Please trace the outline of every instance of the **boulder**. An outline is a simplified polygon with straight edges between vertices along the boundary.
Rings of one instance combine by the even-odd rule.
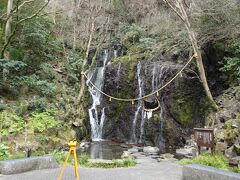
[[[187,140],[186,141],[186,145],[189,146],[194,147],[196,143],[194,139],[189,139]]]
[[[157,160],[160,162],[163,161],[177,161],[177,159],[175,159],[173,154],[167,153],[163,154],[161,154]]]
[[[51,156],[41,156],[39,157],[34,157],[21,159],[13,160],[1,161],[0,164],[0,174],[8,175],[12,174],[16,174],[25,172],[35,170],[45,169],[58,168],[59,166],[55,159]]]
[[[239,144],[235,144],[233,145],[235,153],[239,156],[240,156],[240,145]]]
[[[238,156],[236,157],[230,158],[229,160],[229,164],[235,166],[240,166],[240,156]]]
[[[239,126],[239,120],[237,119],[232,119],[232,128],[238,128]]]
[[[186,157],[187,158],[195,156],[196,152],[196,149],[193,147],[187,147],[179,149],[176,150],[176,154],[177,156],[182,158]]]
[[[215,152],[217,153],[221,153],[225,152],[225,151],[227,148],[227,144],[223,142],[217,142],[215,148]]]
[[[77,149],[84,149],[89,147],[90,146],[90,142],[82,142],[78,145]]]
[[[225,136],[226,130],[224,129],[214,129],[214,135],[217,140],[217,141],[221,141],[222,139],[222,142],[225,138]]]
[[[133,157],[129,151],[123,151],[123,154],[121,156],[122,159],[132,158]]]
[[[221,110],[218,114],[218,119],[221,120],[219,121],[223,123],[232,118],[231,112],[225,109],[223,110]]]
[[[128,148],[130,146],[126,144],[121,144],[120,147],[124,148]]]
[[[138,149],[136,148],[135,148],[128,149],[128,152],[133,153],[137,153],[138,151]]]
[[[157,147],[147,146],[143,148],[143,152],[147,154],[157,154],[159,152],[159,148]]]
[[[231,147],[225,150],[225,154],[227,158],[230,158],[238,156],[237,155],[234,149],[234,146],[231,146]]]

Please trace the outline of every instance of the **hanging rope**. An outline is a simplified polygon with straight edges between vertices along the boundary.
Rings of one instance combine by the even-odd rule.
[[[144,99],[153,95],[156,94],[158,95],[159,91],[160,91],[166,87],[180,75],[181,75],[183,70],[188,66],[195,56],[196,58],[197,56],[198,55],[193,55],[189,60],[182,68],[183,69],[179,70],[177,74],[170,80],[164,85],[158,89],[149,94],[146,95],[141,97],[135,98],[118,98],[107,94],[101,90],[92,82],[91,81],[87,76],[85,73],[85,72],[80,73],[85,76],[88,82],[97,90],[101,93],[109,98],[109,101],[112,101],[112,99],[119,101],[133,102],[131,103],[134,104],[134,101],[138,101]]]
[[[158,104],[157,107],[149,109],[147,108],[146,107],[144,103],[144,111],[149,112],[153,112],[159,109],[160,107],[160,103],[157,97],[155,96],[154,96]]]

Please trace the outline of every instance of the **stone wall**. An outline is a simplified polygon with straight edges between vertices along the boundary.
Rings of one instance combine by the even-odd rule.
[[[190,165],[185,165],[183,168],[183,180],[240,180],[240,174],[217,169],[212,167],[201,165],[192,164]]]

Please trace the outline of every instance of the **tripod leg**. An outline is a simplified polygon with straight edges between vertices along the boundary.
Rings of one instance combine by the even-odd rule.
[[[73,150],[74,156],[74,162],[75,172],[76,180],[80,180],[79,176],[78,167],[77,158],[76,149]]]
[[[66,167],[68,159],[69,159],[71,153],[71,149],[70,149],[67,155],[67,157],[62,167],[60,174],[58,178],[58,180],[61,180],[62,178],[62,176]]]

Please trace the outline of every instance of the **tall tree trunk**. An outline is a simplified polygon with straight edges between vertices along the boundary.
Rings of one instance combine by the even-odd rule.
[[[84,72],[87,70],[85,69],[89,55],[89,53],[92,41],[95,25],[95,20],[93,20],[91,24],[91,28],[89,36],[89,38],[86,51],[85,56],[83,62],[82,68],[82,72]],[[78,97],[77,98],[77,103],[80,103],[85,90],[85,88],[86,84],[84,75],[81,75],[81,85]]]
[[[201,80],[206,94],[208,98],[212,101],[214,101],[210,90],[208,84],[204,67],[203,62],[201,51],[200,47],[199,47],[197,39],[195,33],[192,28],[187,14],[183,4],[184,3],[183,0],[179,0],[180,3],[179,4],[181,13],[182,13],[185,20],[185,26],[188,32],[188,35],[192,45],[195,55],[197,55],[196,60],[197,58],[197,65],[200,77]]]
[[[203,62],[200,46],[199,48],[195,33],[194,32],[189,26],[185,25],[188,32],[189,38],[191,42],[195,55],[197,55],[196,59],[197,61],[197,67],[199,72],[200,78],[204,88],[206,94],[209,99],[213,101],[213,98],[210,90],[208,84],[204,67]]]
[[[11,13],[13,6],[13,0],[8,0],[7,11],[7,17],[8,17],[5,27],[5,33],[4,40],[5,44],[6,44],[11,32],[11,24],[12,20]],[[1,58],[3,58],[2,56]]]
[[[205,92],[207,96],[210,100],[214,101],[210,90],[208,84],[204,67],[203,62],[201,51],[201,49],[198,43],[195,32],[194,31],[191,26],[191,24],[189,20],[189,16],[187,14],[186,10],[184,6],[184,0],[164,0],[169,6],[180,18],[183,22],[185,26],[195,55],[196,55],[197,65],[197,66],[202,84],[204,88]]]
[[[11,11],[13,7],[13,0],[8,0],[7,11],[7,17],[9,17],[6,23],[5,30],[5,44],[11,32],[11,27],[12,17],[10,15]]]

